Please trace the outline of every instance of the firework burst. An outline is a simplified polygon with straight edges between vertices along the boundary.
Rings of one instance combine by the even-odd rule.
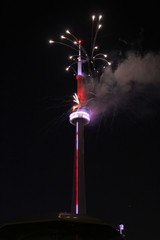
[[[78,67],[79,57],[80,56],[82,64],[83,64],[83,77],[86,78],[94,79],[95,78],[99,78],[107,66],[112,64],[107,59],[107,54],[102,52],[98,52],[99,48],[97,45],[97,39],[99,31],[102,29],[102,15],[97,16],[93,15],[92,17],[92,21],[91,40],[90,51],[86,51],[86,50],[79,39],[72,33],[71,33],[69,29],[66,30],[64,34],[60,36],[61,41],[48,40],[50,44],[59,44],[67,47],[73,50],[74,50],[74,54],[69,56],[68,60],[72,62],[66,67],[66,71],[72,70],[74,73],[74,75],[77,75],[77,69],[75,68],[76,64]],[[79,108],[81,105],[81,101],[77,95],[78,94],[74,94],[73,97],[73,102],[77,104],[72,108],[74,109]],[[80,49],[81,47],[81,55],[78,54]]]

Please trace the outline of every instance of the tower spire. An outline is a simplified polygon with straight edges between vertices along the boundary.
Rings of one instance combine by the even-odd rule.
[[[78,41],[79,45],[79,50],[78,63],[78,70],[77,73],[78,71],[78,76],[82,76],[82,63],[81,50],[81,40]]]
[[[84,106],[86,103],[86,96],[84,84],[84,79],[82,69],[82,51],[81,40],[78,41],[79,45],[79,49],[78,62],[77,66],[78,65],[77,73],[78,73],[76,78],[77,80],[77,95],[79,99],[81,106]]]

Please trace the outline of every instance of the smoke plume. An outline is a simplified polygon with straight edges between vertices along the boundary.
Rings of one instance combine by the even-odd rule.
[[[160,54],[156,53],[150,52],[142,56],[133,52],[128,52],[123,60],[118,65],[114,70],[109,65],[104,71],[99,80],[95,79],[88,80],[86,84],[87,91],[90,96],[89,99],[88,104],[94,116],[99,116],[99,114],[110,113],[118,114],[123,111],[128,111],[136,116],[141,117],[146,115],[151,114],[156,111],[159,106],[160,96]]]

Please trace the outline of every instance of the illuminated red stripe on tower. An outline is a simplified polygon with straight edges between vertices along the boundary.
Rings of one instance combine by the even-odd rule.
[[[76,77],[77,81],[77,95],[80,100],[80,102],[85,104],[86,103],[86,99],[85,92],[84,81],[83,83],[84,79],[83,76],[79,75]]]
[[[76,214],[78,214],[78,120],[76,123]]]

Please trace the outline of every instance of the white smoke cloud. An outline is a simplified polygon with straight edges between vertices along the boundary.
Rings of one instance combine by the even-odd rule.
[[[125,59],[119,64],[115,70],[110,67],[106,68],[99,81],[97,81],[94,79],[86,86],[89,93],[90,92],[94,92],[95,96],[88,104],[94,114],[94,115],[98,115],[115,109],[124,110],[131,108],[136,108],[142,115],[148,113],[152,113],[155,109],[155,103],[160,100],[160,53],[156,53],[150,52],[142,56],[137,54],[133,52],[128,52]]]
[[[144,56],[143,57],[132,52],[127,53],[127,59],[122,63],[119,65],[114,74],[116,79],[119,83],[120,84],[125,85],[134,80],[134,81],[142,83],[151,83],[156,84],[154,83],[160,82],[160,54],[156,54],[152,53],[153,52],[148,53]]]

